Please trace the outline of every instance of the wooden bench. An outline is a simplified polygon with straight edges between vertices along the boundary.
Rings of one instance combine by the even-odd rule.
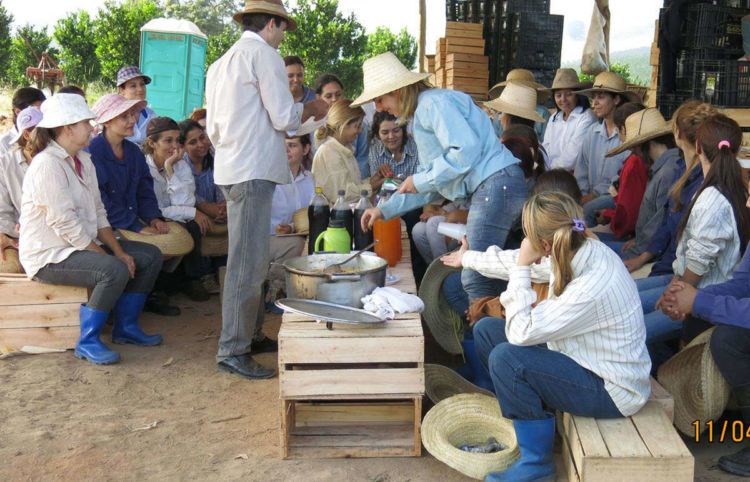
[[[87,288],[46,284],[28,280],[26,275],[1,274],[0,279],[0,346],[4,349],[19,350],[24,346],[34,346],[50,348],[67,349],[74,348],[80,333],[79,309],[81,304],[88,301]]]

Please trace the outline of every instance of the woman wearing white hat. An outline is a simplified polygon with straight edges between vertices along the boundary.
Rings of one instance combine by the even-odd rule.
[[[92,291],[88,302],[80,307],[81,334],[75,350],[75,356],[99,364],[110,364],[119,361],[119,355],[103,344],[99,338],[110,312],[114,314],[113,342],[148,346],[161,344],[161,335],[146,335],[139,326],[138,320],[146,299],[162,266],[161,255],[158,249],[141,243],[118,241],[114,236],[101,200],[95,169],[88,154],[82,150],[88,145],[92,127],[89,121],[97,116],[87,106],[83,97],[75,94],[57,94],[42,104],[43,119],[33,131],[30,147],[34,157],[24,179],[21,216],[20,258],[28,277],[46,283],[89,287]]]
[[[472,201],[467,226],[468,240],[473,249],[483,250],[492,245],[504,245],[510,229],[519,218],[527,193],[524,176],[517,159],[501,145],[485,112],[475,104],[471,97],[458,91],[434,89],[425,80],[429,74],[410,72],[392,53],[388,52],[367,60],[363,65],[365,92],[351,105],[359,105],[374,100],[378,111],[384,110],[412,125],[420,162],[419,172],[407,178],[401,185],[398,193],[380,207],[369,209],[362,217],[363,228],[368,229],[379,218],[390,219],[431,202],[442,196],[450,200],[464,199]],[[463,270],[462,281],[471,300],[487,296],[497,296],[502,289],[497,280],[490,280],[471,270]]]

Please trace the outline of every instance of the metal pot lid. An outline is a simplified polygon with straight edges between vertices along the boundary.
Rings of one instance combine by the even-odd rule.
[[[332,323],[352,324],[361,325],[373,325],[385,322],[385,319],[364,310],[327,302],[314,300],[296,299],[285,299],[275,300],[276,306],[288,311],[311,317],[316,320]]]

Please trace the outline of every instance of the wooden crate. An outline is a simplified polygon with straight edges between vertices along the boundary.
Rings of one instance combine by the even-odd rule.
[[[443,88],[446,86],[445,77],[445,69],[441,68],[440,68],[436,70],[435,75],[435,79],[436,83],[435,86],[439,88]]]
[[[651,482],[673,482],[692,481],[694,473],[694,459],[659,403],[650,400],[637,414],[631,417],[614,419],[597,419],[575,416],[566,413],[558,416],[558,429],[562,437],[563,462],[569,481],[594,482],[598,481],[609,482],[644,480]]]
[[[474,68],[487,69],[489,58],[483,55],[478,55],[459,53],[446,54],[446,60],[445,64],[446,68]],[[478,64],[479,66],[472,67],[467,64]]]
[[[14,350],[18,350],[25,346],[34,346],[63,349],[74,349],[80,333],[79,309],[81,304],[88,301],[87,288],[46,284],[28,280],[25,275],[2,274],[0,278],[0,346]]]
[[[446,38],[439,38],[436,42],[436,51],[434,59],[434,67],[436,72],[440,69],[445,67],[446,57]]]
[[[426,61],[426,67],[428,72],[430,73],[434,73],[435,71],[435,55],[425,55]]]
[[[483,34],[483,25],[479,23],[451,22],[446,22],[446,37],[459,37],[478,38],[482,38]]]

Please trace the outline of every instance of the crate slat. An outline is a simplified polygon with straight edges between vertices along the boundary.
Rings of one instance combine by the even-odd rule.
[[[395,337],[388,339],[373,337],[363,338],[320,338],[311,343],[309,338],[284,338],[279,340],[279,364],[349,363],[424,363],[424,346],[423,337]]]
[[[0,278],[0,306],[27,305],[36,305],[50,303],[85,303],[88,299],[87,289],[83,287],[66,286],[47,284],[29,280],[25,275],[11,276],[3,274]]]
[[[297,426],[332,426],[358,424],[398,424],[411,423],[414,417],[414,410],[413,403],[407,402],[382,402],[378,404],[366,403],[337,403],[333,402],[321,403],[314,403],[296,402],[295,415]]]
[[[5,306],[0,311],[0,329],[44,328],[49,327],[80,326],[79,312],[80,310],[80,303],[70,303]]]
[[[336,396],[340,399],[345,399],[350,395],[364,395],[373,396],[393,394],[424,394],[424,370],[422,366],[417,368],[387,368],[332,370],[285,370],[280,373],[280,394],[282,398],[291,398],[298,397],[312,398],[323,395]]]
[[[40,328],[26,328],[0,329],[0,345],[11,348],[15,350],[19,350],[24,346],[34,346],[61,349],[70,349],[74,348],[80,333],[80,328],[77,326],[64,326],[60,327]]]

